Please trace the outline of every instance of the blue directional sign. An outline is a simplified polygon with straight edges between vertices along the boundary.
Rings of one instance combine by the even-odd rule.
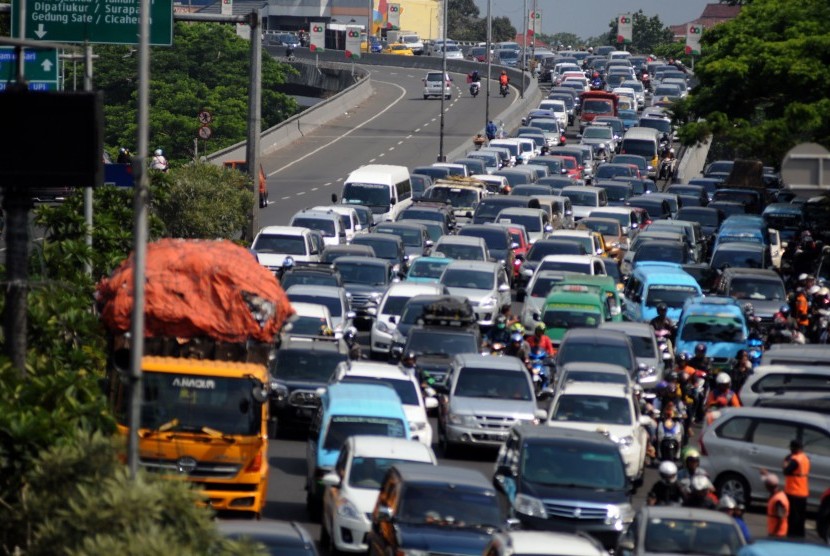
[[[58,87],[58,55],[57,50],[53,49],[44,50],[40,49],[27,49],[23,51],[24,67],[24,74],[30,90],[39,91],[56,91]],[[10,83],[16,82],[17,70],[17,55],[14,47],[4,46],[0,48],[0,91],[5,90]]]

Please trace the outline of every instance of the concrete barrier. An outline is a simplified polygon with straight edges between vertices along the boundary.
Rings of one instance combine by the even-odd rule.
[[[705,165],[711,143],[711,137],[702,144],[684,148],[682,151],[675,178],[676,183],[686,183],[690,179],[700,176]]]
[[[302,138],[305,134],[309,133],[360,104],[372,94],[372,86],[369,72],[361,68],[354,68],[355,76],[358,81],[341,92],[322,102],[289,118],[277,125],[264,131],[261,136],[261,154],[266,155]],[[206,156],[209,162],[219,164],[231,160],[244,160],[246,156],[246,140]],[[352,72],[351,64],[338,64],[343,72]],[[327,61],[328,68],[334,68],[335,64]]]

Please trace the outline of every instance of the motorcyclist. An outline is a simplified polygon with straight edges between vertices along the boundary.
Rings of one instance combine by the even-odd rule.
[[[736,353],[735,361],[730,372],[731,379],[734,386],[735,391],[740,391],[741,388],[753,371],[752,363],[749,357],[749,351],[742,349]]]
[[[658,471],[661,479],[653,485],[647,496],[647,504],[653,506],[657,505],[660,506],[681,505],[684,501],[684,495],[677,480],[678,469],[676,463],[669,461],[665,461],[660,464]]]
[[[545,335],[546,329],[545,323],[540,323],[536,325],[533,334],[526,337],[526,341],[531,349],[539,349],[544,350],[548,357],[551,357],[555,355],[556,351],[549,337]]]
[[[488,333],[486,339],[487,345],[491,347],[495,344],[501,344],[505,346],[509,343],[510,337],[510,332],[507,327],[507,318],[503,315],[499,314],[496,318],[494,325]]]
[[[163,150],[159,148],[154,151],[154,155],[152,159],[150,165],[151,169],[158,170],[164,172],[168,172],[168,161],[164,155]]]
[[[506,70],[502,70],[500,75],[499,78],[499,82],[500,86],[504,87],[508,86],[510,81],[507,73]]]
[[[694,475],[690,482],[690,492],[682,506],[687,507],[709,509],[716,510],[717,504],[712,498],[710,494],[714,489],[712,484],[708,477],[704,475]]]
[[[668,407],[670,403],[676,407],[683,403],[682,398],[682,393],[679,382],[678,374],[673,371],[666,374],[664,380],[657,384],[655,391],[656,395],[654,403],[655,409],[662,412],[664,408]]]
[[[694,477],[700,475],[708,477],[708,473],[700,467],[700,454],[695,448],[685,448],[682,454],[683,466],[678,473],[678,481],[684,493],[688,496],[691,492],[691,482]]]
[[[673,404],[663,411],[663,418],[658,424],[656,434],[657,445],[660,458],[666,460],[673,460],[678,458],[679,454],[679,450],[684,441],[684,427],[676,417]],[[672,438],[676,440],[675,448],[678,452],[672,453],[665,453],[661,447],[664,440]]]
[[[132,155],[128,149],[124,147],[120,147],[116,162],[120,164],[126,164],[131,163],[132,159]]]
[[[689,364],[696,369],[709,373],[711,370],[711,359],[706,355],[707,347],[705,343],[698,343],[695,347],[695,352],[693,357],[689,360]]]
[[[707,410],[712,407],[740,407],[741,403],[738,396],[731,388],[731,379],[728,373],[724,372],[720,372],[715,379],[715,388],[711,391],[707,397],[705,405]]]
[[[477,70],[473,70],[470,75],[470,82],[473,83],[480,83],[480,76],[478,71]]]
[[[661,302],[656,306],[657,316],[650,321],[650,324],[655,331],[665,330],[672,338],[675,332],[676,328],[675,324],[667,315],[668,308],[666,304]]]
[[[525,342],[522,334],[518,332],[513,332],[510,336],[510,340],[504,351],[504,355],[515,356],[527,366],[529,365],[530,359],[530,348],[527,342]]]

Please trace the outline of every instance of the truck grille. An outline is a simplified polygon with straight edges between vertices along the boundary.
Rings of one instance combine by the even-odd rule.
[[[296,390],[290,394],[288,400],[289,404],[296,407],[309,408],[317,408],[320,403],[319,395],[315,392],[306,390]]]
[[[177,460],[149,458],[141,458],[140,463],[145,469],[152,472],[156,472],[185,475],[192,478],[231,478],[236,476],[240,469],[240,465],[226,463],[199,461],[189,457],[182,457]]]
[[[607,509],[606,505],[600,504],[595,504],[565,500],[561,500],[545,499],[543,503],[549,517],[561,518],[579,520],[591,520],[604,521],[607,516]]]
[[[514,424],[516,424],[517,420],[511,417],[480,415],[475,415],[479,428],[494,430],[504,430],[512,428]]]

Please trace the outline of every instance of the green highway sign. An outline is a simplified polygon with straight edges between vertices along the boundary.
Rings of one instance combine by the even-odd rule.
[[[54,91],[58,89],[58,54],[56,49],[41,50],[30,49],[24,51],[23,57],[24,61],[24,74],[30,90],[39,91]],[[9,83],[16,82],[17,64],[17,55],[14,47],[5,46],[0,48],[0,91],[5,90]]]
[[[93,44],[127,44],[134,45],[138,43],[140,4],[139,0],[12,0],[12,23],[11,36],[19,37],[17,26],[21,2],[25,2],[25,38],[30,39],[60,42],[81,43],[87,41]],[[168,46],[172,44],[173,17],[172,0],[150,0],[150,44]]]

